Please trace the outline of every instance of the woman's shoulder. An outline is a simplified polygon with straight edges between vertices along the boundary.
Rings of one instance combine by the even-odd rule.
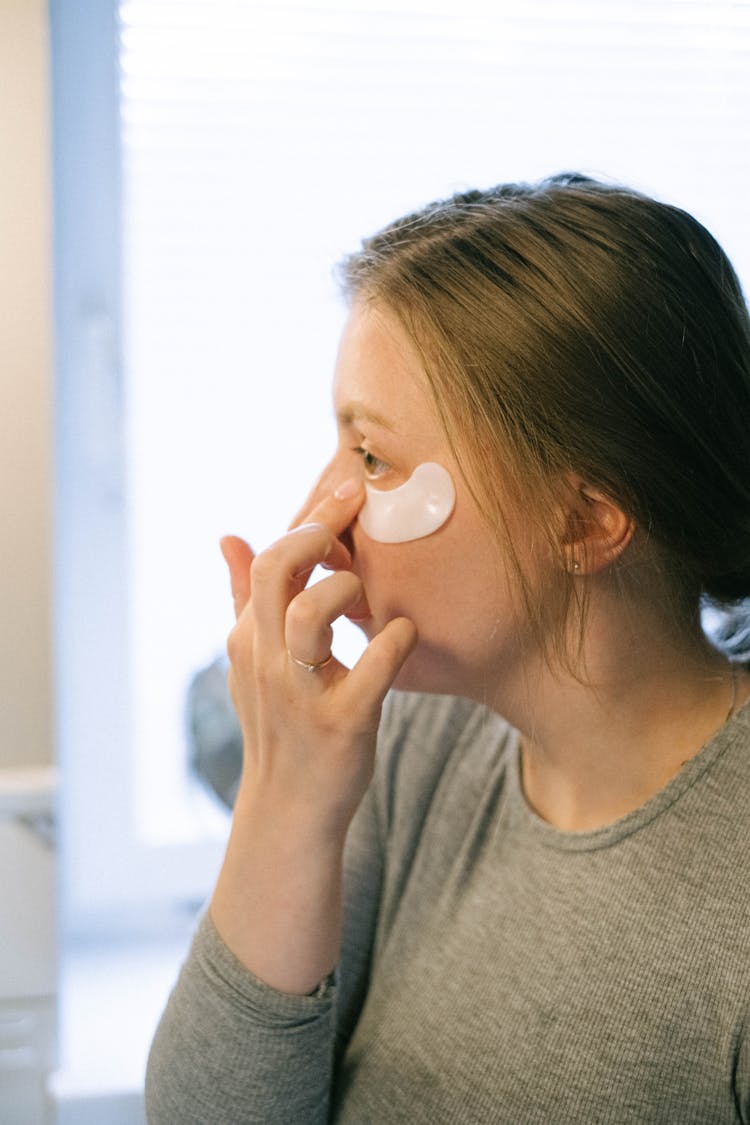
[[[379,737],[376,782],[387,820],[393,820],[397,807],[404,816],[407,806],[412,814],[423,815],[439,789],[481,789],[516,744],[517,734],[508,722],[488,708],[464,698],[441,695],[393,691],[385,702]]]
[[[391,758],[402,758],[414,755],[420,762],[428,758],[434,763],[449,757],[459,743],[466,749],[473,747],[480,759],[488,750],[504,747],[515,732],[508,722],[489,708],[465,698],[453,696],[411,692],[391,691],[386,699],[379,734],[379,755]]]
[[[417,730],[432,737],[441,737],[462,728],[480,715],[503,725],[504,721],[488,709],[468,699],[455,696],[417,692],[391,690],[384,701],[380,735],[390,739],[404,739]]]

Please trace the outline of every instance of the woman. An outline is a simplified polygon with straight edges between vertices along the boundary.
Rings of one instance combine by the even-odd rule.
[[[229,639],[231,691],[243,731],[246,756],[223,870],[151,1050],[147,1094],[152,1123],[296,1122],[712,1123],[750,1121],[750,674],[707,641],[700,622],[706,598],[735,608],[750,591],[750,324],[736,276],[714,239],[685,212],[579,176],[560,176],[535,186],[511,185],[455,197],[390,225],[343,266],[351,310],[334,375],[339,444],[293,531],[256,558],[240,539],[224,540],[238,622]],[[331,622],[344,613],[360,624],[370,644],[351,672],[330,656]],[[332,574],[307,589],[309,573],[321,562]]]

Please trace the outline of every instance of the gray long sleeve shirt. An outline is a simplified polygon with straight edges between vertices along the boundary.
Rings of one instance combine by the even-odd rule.
[[[566,834],[541,821],[523,800],[516,734],[496,715],[472,704],[442,697],[394,694],[383,717],[376,776],[349,832],[346,868],[346,932],[336,984],[313,997],[286,996],[259,982],[236,961],[205,916],[154,1040],[146,1085],[149,1125],[368,1125],[475,1123],[562,1125],[720,1125],[750,1120],[750,705],[746,705],[667,786],[639,809],[599,831]]]

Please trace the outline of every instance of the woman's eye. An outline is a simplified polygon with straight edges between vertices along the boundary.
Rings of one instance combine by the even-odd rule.
[[[377,457],[369,451],[361,447],[357,447],[355,452],[359,454],[362,460],[367,478],[373,479],[377,478],[387,471],[390,467],[388,463]]]

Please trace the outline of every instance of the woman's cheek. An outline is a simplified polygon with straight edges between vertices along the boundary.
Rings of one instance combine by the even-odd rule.
[[[435,566],[436,560],[434,549],[427,549],[428,539],[398,544],[381,544],[371,539],[355,524],[352,532],[354,571],[362,580],[369,605],[374,619],[380,628],[389,620],[401,615],[411,617],[418,614],[425,594],[434,597]]]

